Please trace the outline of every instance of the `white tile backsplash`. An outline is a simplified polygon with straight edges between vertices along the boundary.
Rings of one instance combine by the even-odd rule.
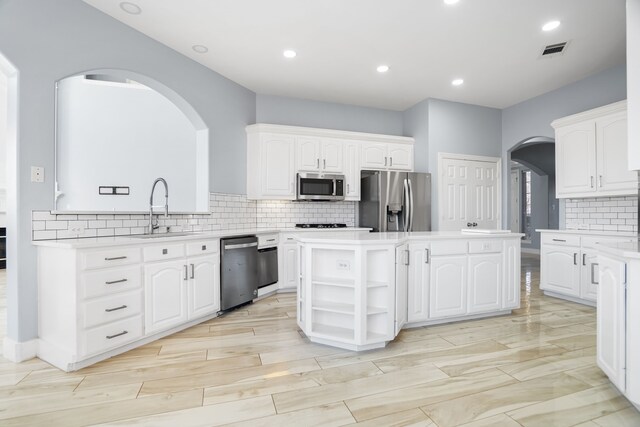
[[[565,229],[608,231],[615,232],[638,232],[637,228],[638,222],[638,196],[624,196],[622,197],[606,197],[594,198],[566,199],[565,206]]]
[[[355,202],[304,202],[260,201],[247,200],[245,195],[210,193],[210,212],[202,214],[175,214],[165,218],[159,215],[159,224],[162,228],[171,227],[171,231],[207,231],[233,229],[276,228],[292,227],[297,223],[327,223],[334,222],[345,223],[349,226],[355,226]],[[44,240],[87,237],[96,237],[120,235],[144,234],[148,227],[148,214],[53,214],[49,211],[32,211],[32,240]]]

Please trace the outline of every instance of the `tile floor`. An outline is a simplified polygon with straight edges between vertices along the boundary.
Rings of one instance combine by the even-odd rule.
[[[309,426],[313,425],[412,426],[640,426],[640,414],[614,389],[595,364],[595,309],[547,297],[538,290],[539,260],[534,256],[524,256],[522,266],[522,307],[510,316],[406,330],[384,350],[355,353],[309,343],[295,325],[295,297],[292,293],[273,296],[221,318],[215,319],[74,373],[64,373],[36,359],[16,365],[0,358],[0,426],[134,425],[139,426]]]

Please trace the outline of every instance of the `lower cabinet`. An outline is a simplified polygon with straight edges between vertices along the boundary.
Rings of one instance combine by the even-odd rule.
[[[407,286],[408,302],[407,306],[408,322],[417,322],[429,320],[429,285],[431,264],[430,263],[429,245],[425,243],[413,244],[409,245],[409,260]]]
[[[429,297],[430,301],[429,308],[431,319],[436,319],[467,314],[467,275],[468,271],[467,266],[467,255],[461,255],[459,256],[434,256],[431,260],[429,287]]]
[[[286,241],[280,244],[278,250],[279,252],[278,257],[280,261],[279,282],[279,289],[295,290],[298,286],[299,272],[299,250],[297,242],[293,240],[290,242]]]
[[[218,254],[156,263],[146,265],[144,269],[145,295],[145,329],[146,333],[159,331],[171,328],[187,321],[213,313],[219,310],[219,271],[220,267]]]
[[[469,282],[468,313],[471,314],[499,310],[502,304],[502,277],[503,271],[502,254],[498,253],[497,254],[475,255],[469,255]]]
[[[544,290],[564,294],[569,296],[580,297],[580,268],[578,261],[580,254],[579,248],[551,245],[544,245],[541,254],[541,275],[540,288]]]
[[[396,248],[395,265],[395,329],[396,336],[404,326],[409,320],[408,312],[412,309],[407,307],[411,305],[411,296],[407,295],[413,291],[407,285],[409,273],[410,257],[411,253],[408,245],[404,244]]]

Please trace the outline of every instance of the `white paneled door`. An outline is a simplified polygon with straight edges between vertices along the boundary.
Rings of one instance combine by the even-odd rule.
[[[455,231],[467,228],[494,229],[500,228],[500,159],[486,158],[465,158],[461,156],[450,156],[441,154],[439,161],[439,229],[445,231]]]

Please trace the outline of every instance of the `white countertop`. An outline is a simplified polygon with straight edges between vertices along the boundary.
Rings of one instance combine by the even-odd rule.
[[[597,246],[599,250],[603,253],[609,254],[620,257],[627,258],[636,258],[640,259],[640,240],[634,242],[612,243],[599,243]]]
[[[220,230],[200,232],[195,232],[184,235],[179,235],[180,233],[168,233],[165,237],[147,238],[136,237],[136,235],[128,236],[99,237],[93,238],[60,239],[56,240],[42,240],[32,241],[32,245],[39,246],[72,249],[80,249],[144,244],[163,243],[177,241],[210,239],[234,236],[255,235],[277,233],[291,233],[316,234],[335,233],[340,234],[344,233],[355,234],[370,231],[370,228],[349,227],[337,229],[315,229],[311,228],[307,229],[297,228],[271,229],[250,229]]]
[[[549,229],[536,229],[535,232],[546,233],[544,232],[559,234],[587,235],[600,236],[628,237],[634,237],[638,235],[633,232],[618,232],[612,231],[590,230],[575,230],[573,229],[569,230],[565,229],[561,230]]]
[[[411,232],[407,233],[393,232],[365,233],[349,232],[336,233],[330,232],[320,234],[308,235],[298,235],[296,239],[301,242],[306,243],[335,244],[377,244],[392,243],[396,244],[411,240],[437,240],[460,239],[493,239],[520,238],[524,235],[520,233],[479,234],[467,234],[460,231],[436,231],[432,232]]]

